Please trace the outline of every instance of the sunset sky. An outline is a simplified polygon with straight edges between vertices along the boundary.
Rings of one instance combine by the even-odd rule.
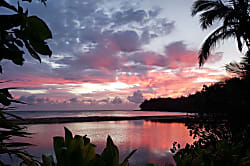
[[[11,91],[15,98],[28,103],[28,105],[18,105],[16,109],[23,110],[85,110],[108,109],[139,109],[138,105],[145,99],[161,97],[176,97],[193,93],[201,89],[203,84],[209,84],[226,78],[227,74],[223,66],[231,61],[239,61],[241,55],[237,50],[234,39],[222,43],[214,51],[207,62],[201,69],[198,65],[198,53],[202,42],[205,38],[216,26],[207,31],[201,31],[198,17],[191,17],[191,8],[193,0],[97,0],[48,0],[46,8],[39,1],[33,0],[32,4],[22,3],[29,8],[30,15],[38,15],[48,24],[53,34],[53,39],[48,41],[53,53],[51,58],[42,56],[42,64],[26,54],[26,60],[23,66],[17,66],[8,61],[1,61],[4,72],[1,76],[1,80],[7,80],[11,81],[0,85],[4,87],[19,87]],[[5,9],[0,9],[0,13],[6,13]]]

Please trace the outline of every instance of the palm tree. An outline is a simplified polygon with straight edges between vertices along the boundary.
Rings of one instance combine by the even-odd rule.
[[[197,0],[193,3],[192,10],[192,16],[199,14],[200,18],[201,28],[203,29],[207,29],[213,25],[215,21],[221,21],[222,25],[213,31],[206,39],[201,48],[199,56],[199,65],[202,66],[210,55],[211,50],[215,48],[219,41],[227,39],[231,37],[236,38],[239,50],[242,51],[243,45],[245,45],[249,52],[250,48],[250,4],[249,0]]]
[[[240,63],[236,62],[232,62],[228,64],[226,64],[225,68],[227,69],[225,70],[231,73],[235,74],[239,77],[244,78],[246,78],[250,80],[250,50],[248,50],[242,59]]]

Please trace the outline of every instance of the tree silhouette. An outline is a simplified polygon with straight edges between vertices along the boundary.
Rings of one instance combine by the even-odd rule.
[[[41,61],[39,54],[51,56],[52,52],[46,42],[46,40],[52,38],[52,34],[50,30],[44,21],[40,18],[36,16],[29,16],[28,10],[24,11],[18,0],[17,8],[9,2],[4,0],[0,0],[0,8],[4,8],[10,10],[13,14],[4,15],[0,15],[0,62],[4,60],[8,60],[12,61],[15,65],[22,65],[24,62],[24,50],[26,49],[30,54],[34,58]],[[12,123],[9,117],[16,118],[21,118],[5,111],[5,110],[16,109],[10,105],[13,103],[23,103],[13,99],[12,95],[8,92],[10,88],[0,88],[0,155],[7,154],[10,156],[15,155],[20,158],[24,160],[33,156],[23,151],[25,147],[31,145],[28,143],[18,142],[12,141],[13,137],[25,137],[30,134],[22,130],[25,128]],[[6,165],[1,158],[0,159],[0,165]],[[46,5],[46,0],[39,0],[45,5]],[[2,72],[2,68],[0,63],[0,74]],[[33,0],[21,0],[30,2]],[[4,83],[6,81],[0,81],[0,83]]]
[[[28,10],[24,11],[18,1],[18,8],[8,3],[4,0],[0,0],[0,7],[8,9],[15,14],[0,15],[0,51],[1,53],[0,58],[0,62],[5,59],[6,60],[11,60],[14,64],[19,65],[23,65],[24,61],[24,48],[26,48],[30,55],[41,62],[41,58],[38,54],[51,56],[52,52],[46,42],[46,40],[52,38],[52,34],[50,30],[46,24],[43,20],[36,16],[28,16]],[[2,68],[0,64],[0,72],[2,72]],[[43,0],[41,2],[45,3],[45,1]],[[31,2],[31,0],[28,1]]]
[[[211,50],[215,48],[218,42],[222,41],[231,37],[236,38],[239,50],[242,51],[244,43],[250,51],[250,31],[249,33],[250,25],[249,0],[197,0],[193,3],[192,10],[192,16],[200,14],[200,21],[202,29],[207,29],[213,25],[217,21],[221,21],[223,24],[213,31],[206,39],[201,48],[199,56],[199,65],[202,66],[210,55]]]

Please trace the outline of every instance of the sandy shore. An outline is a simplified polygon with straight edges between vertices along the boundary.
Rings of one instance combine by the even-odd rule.
[[[37,124],[47,124],[64,123],[83,122],[89,122],[108,121],[113,121],[132,120],[150,120],[160,122],[184,122],[187,117],[188,116],[179,115],[177,116],[144,116],[126,117],[108,116],[102,117],[98,116],[84,117],[66,117],[48,118],[35,118],[20,120],[13,120],[13,123],[20,124],[18,125]]]

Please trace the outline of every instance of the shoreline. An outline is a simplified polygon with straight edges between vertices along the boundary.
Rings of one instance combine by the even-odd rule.
[[[173,122],[184,123],[187,117],[189,117],[191,116],[181,115],[170,116],[172,115],[168,116],[138,116],[130,117],[110,116],[99,116],[79,117],[66,117],[46,118],[32,118],[20,120],[18,119],[13,119],[12,122],[18,125],[24,125],[43,124],[49,124],[66,123],[85,122],[92,122],[111,121],[115,121],[134,120],[148,120],[156,122],[160,122],[171,123]]]

